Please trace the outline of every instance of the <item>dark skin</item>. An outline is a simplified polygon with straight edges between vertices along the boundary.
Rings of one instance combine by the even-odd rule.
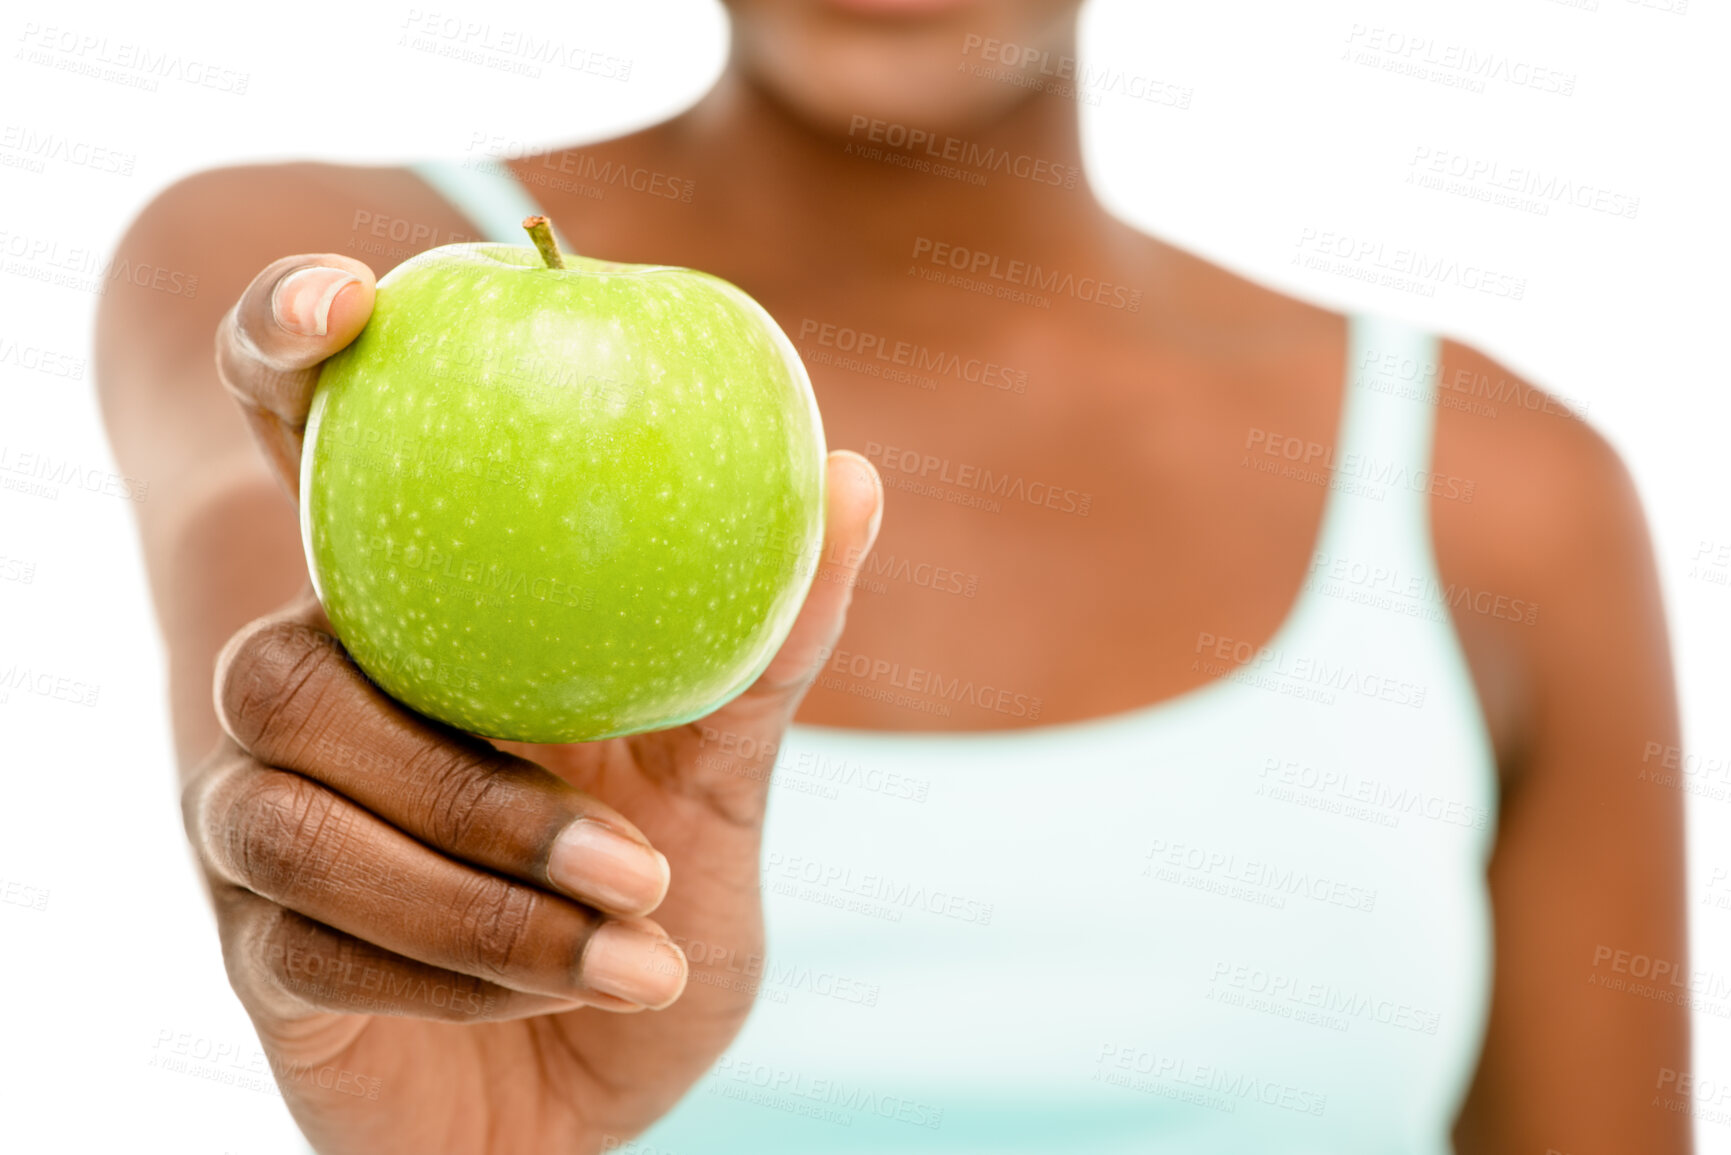
[[[841,597],[870,539],[871,482],[857,459],[839,459],[828,565],[780,678],[731,719],[772,739],[787,720],[871,729],[991,729],[1035,721],[965,707],[946,719],[810,683],[846,611],[845,650],[1004,686],[1041,701],[1040,723],[1099,717],[1163,700],[1202,683],[1194,653],[1199,632],[1263,643],[1276,631],[1304,580],[1327,490],[1241,467],[1253,429],[1333,445],[1342,399],[1345,328],[1341,316],[1265,289],[1114,221],[1088,193],[995,174],[983,188],[848,155],[852,116],[865,114],[1080,168],[1074,102],[953,72],[960,32],[941,16],[858,25],[803,4],[736,4],[736,56],[718,88],[688,114],[630,137],[511,163],[573,246],[596,257],[703,267],[746,288],[808,352],[802,325],[829,323],[1005,365],[1027,374],[1021,395],[946,377],[928,391],[808,360],[831,446],[896,446],[1091,494],[1087,518],[1010,501],[991,514],[890,488],[877,554],[979,577],[968,600],[892,579]],[[446,760],[487,756],[400,716],[316,645],[282,668],[219,652],[243,624],[275,610],[290,641],[317,630],[286,481],[298,392],[279,385],[357,332],[371,304],[370,278],[410,254],[356,226],[358,213],[407,222],[436,244],[478,231],[406,170],[285,165],[204,173],[165,192],[136,222],[117,255],[198,275],[191,301],[117,282],[102,306],[98,354],[104,409],[124,473],[151,481],[141,533],[170,656],[175,729],[194,833],[216,896],[231,975],[272,1055],[371,1073],[397,1090],[389,1101],[355,1103],[291,1080],[284,1096],[321,1151],[591,1149],[652,1123],[727,1044],[750,1000],[696,978],[670,1009],[625,1016],[592,988],[557,989],[507,970],[445,965],[506,1008],[457,1028],[422,1006],[379,1017],[272,983],[257,927],[293,924],[313,952],[386,950],[388,966],[453,964],[424,941],[391,940],[362,918],[346,938],[325,930],[311,898],[250,885],[216,852],[226,817],[196,801],[292,761],[340,714],[366,749],[422,740]],[[1688,1117],[1650,1106],[1659,1067],[1688,1068],[1687,1012],[1587,984],[1603,946],[1686,963],[1681,796],[1635,778],[1648,743],[1679,744],[1664,618],[1642,514],[1627,474],[1601,437],[1553,403],[1496,405],[1496,416],[1438,407],[1434,470],[1473,483],[1473,499],[1430,501],[1441,580],[1538,605],[1532,626],[1457,606],[1453,617],[1492,736],[1504,794],[1491,880],[1497,949],[1490,1031],[1454,1137],[1462,1152],[1689,1152]],[[728,941],[748,955],[761,943],[754,872],[763,783],[747,771],[706,778],[694,768],[689,732],[586,747],[509,747],[547,771],[524,785],[550,813],[594,803],[666,854],[673,878],[663,901],[611,907],[582,892],[540,902],[571,919],[653,919],[676,941]],[[309,262],[353,269],[365,279],[338,296],[325,339],[280,338],[272,368],[232,363],[226,397],[209,348],[232,304]],[[909,277],[921,236],[1141,289],[1136,312],[1057,298],[1047,311]],[[1068,4],[981,5],[965,23],[1060,54],[1074,49]],[[588,162],[639,167],[693,183],[690,203],[611,187],[600,201],[571,190]],[[1441,380],[1517,380],[1480,353],[1445,341]],[[265,705],[252,729],[212,710],[212,678]],[[289,767],[349,800],[370,788],[311,763]],[[453,861],[485,864],[486,851],[439,841],[418,836]],[[364,807],[412,834],[415,820],[386,798]],[[488,867],[549,890],[528,858]],[[445,1109],[426,1134],[402,1130],[430,1102]],[[312,700],[294,690],[309,667],[330,681]],[[291,861],[311,855],[300,811]]]

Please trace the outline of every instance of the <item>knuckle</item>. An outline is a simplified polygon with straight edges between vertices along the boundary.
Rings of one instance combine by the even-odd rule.
[[[428,836],[435,845],[445,848],[482,852],[489,848],[478,844],[494,824],[487,819],[498,811],[495,802],[502,791],[502,779],[481,756],[459,749],[433,745],[409,760],[402,768],[403,779],[416,785],[418,807],[426,817]]]
[[[268,364],[267,346],[272,345],[274,334],[265,322],[270,318],[276,286],[292,271],[309,263],[312,258],[289,256],[275,260],[260,270],[242,291],[224,317],[224,322],[219,328],[219,353],[229,352],[249,366]]]
[[[309,1007],[347,1009],[360,1001],[357,990],[357,958],[366,958],[367,947],[291,911],[279,907],[262,917],[249,939],[250,956],[245,963],[276,990]]]
[[[284,908],[238,888],[230,893],[216,892],[216,911],[224,965],[231,987],[244,999],[256,990],[262,980],[274,983],[272,959],[273,945],[279,934],[279,925],[289,914]]]
[[[258,352],[242,329],[240,318],[240,302],[226,310],[218,324],[215,333],[215,353],[218,376],[225,388],[237,396],[247,399],[250,370],[258,363]]]
[[[510,974],[519,963],[541,899],[533,889],[513,884],[494,876],[473,873],[464,881],[455,899],[457,936],[456,947],[460,968],[502,979]]]
[[[238,744],[251,751],[280,750],[299,736],[316,715],[316,704],[342,670],[339,644],[329,635],[301,623],[278,619],[254,623],[233,637],[219,659],[216,693],[218,712],[225,728]]]
[[[271,334],[259,332],[255,314],[259,311],[244,296],[217,325],[215,357],[218,378],[229,394],[243,404],[276,413],[286,418],[295,415],[289,411],[307,399],[312,385],[310,367],[281,363],[278,342]]]
[[[234,881],[265,897],[285,902],[337,887],[336,872],[352,833],[353,819],[333,794],[297,775],[262,768],[239,779],[223,792],[227,797],[215,807],[204,837],[219,865]]]
[[[258,916],[256,924],[246,938],[250,964],[279,989],[293,991],[301,984],[304,971],[324,969],[316,964],[309,966],[309,954],[322,958],[322,953],[318,949],[321,936],[316,925],[282,907],[274,907]]]
[[[224,780],[232,769],[231,762],[216,755],[196,767],[183,786],[180,797],[182,822],[188,842],[202,854],[206,845],[207,817],[210,799],[217,786]]]

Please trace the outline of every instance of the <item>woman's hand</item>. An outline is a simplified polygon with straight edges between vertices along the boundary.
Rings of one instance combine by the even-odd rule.
[[[311,594],[239,631],[219,659],[214,700],[228,738],[191,778],[183,798],[187,830],[213,893],[230,981],[252,1018],[292,1114],[318,1149],[325,1153],[595,1151],[639,1132],[673,1105],[737,1033],[755,994],[733,976],[763,949],[758,862],[769,767],[796,706],[842,628],[856,566],[876,535],[883,489],[865,459],[841,452],[829,458],[826,560],[786,644],[751,689],[700,723],[628,738],[563,746],[492,745],[423,719],[382,694],[349,660]],[[285,257],[260,273],[219,326],[217,367],[290,493],[297,490],[302,434],[319,363],[356,337],[373,308],[373,276],[364,265],[337,255]],[[691,974],[679,943],[704,944]],[[726,747],[759,754],[740,759],[703,735],[730,734]]]

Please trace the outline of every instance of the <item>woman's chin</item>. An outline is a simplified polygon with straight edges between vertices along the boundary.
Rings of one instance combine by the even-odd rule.
[[[954,44],[946,46],[939,60],[917,53],[878,54],[859,51],[857,46],[842,46],[785,63],[774,58],[752,61],[751,79],[800,120],[821,132],[842,138],[858,138],[874,121],[963,137],[992,124],[1029,97],[1029,90],[979,77],[958,69],[959,51]]]
[[[735,64],[756,84],[769,92],[800,120],[839,137],[858,131],[859,122],[884,121],[961,136],[998,120],[1033,91],[1019,75],[1022,57],[1059,57],[1074,51],[1074,0],[1024,0],[1014,3],[980,0],[735,0],[732,7]],[[1004,60],[1005,46],[1015,46],[1013,61]]]

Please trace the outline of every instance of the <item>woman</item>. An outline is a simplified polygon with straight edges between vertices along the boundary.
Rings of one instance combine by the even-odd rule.
[[[410,169],[278,164],[201,173],[164,192],[130,229],[120,255],[199,276],[195,301],[115,285],[99,320],[101,398],[123,471],[153,482],[141,532],[167,641],[188,830],[208,878],[229,969],[297,1121],[319,1151],[1443,1151],[1684,1152],[1688,1121],[1656,1104],[1664,1072],[1688,1068],[1687,1012],[1607,984],[1630,951],[1685,967],[1679,796],[1636,779],[1645,751],[1678,743],[1667,643],[1642,515],[1613,451],[1559,405],[1443,405],[1449,394],[1543,397],[1477,352],[1383,320],[1343,317],[1255,285],[1112,220],[1087,189],[1077,136],[1074,0],[735,0],[729,68],[685,115],[626,138],[487,164]],[[501,240],[533,203],[585,254],[710,269],[756,296],[802,347],[833,445],[826,549],[796,629],[759,684],[707,720],[672,731],[583,746],[488,745],[428,724],[382,696],[347,661],[307,589],[293,505],[302,424],[317,366],[366,323],[376,274],[401,257],[372,235]]]

